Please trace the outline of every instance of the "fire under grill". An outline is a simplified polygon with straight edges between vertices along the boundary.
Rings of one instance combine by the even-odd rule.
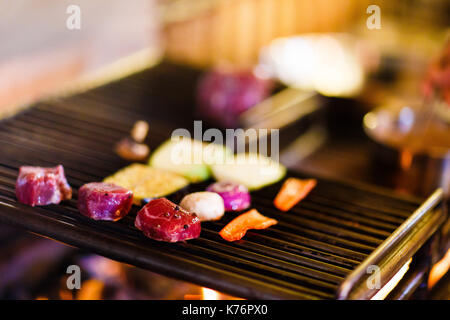
[[[167,108],[164,112],[172,112],[157,93],[149,89],[146,96],[131,94],[135,88],[149,86],[144,73],[71,97],[40,103],[30,109],[0,123],[0,220],[26,229],[32,232],[114,259],[244,298],[269,299],[323,299],[370,298],[376,291],[367,289],[364,284],[367,265],[376,264],[381,268],[381,280],[384,285],[412,256],[435,231],[446,217],[439,208],[443,194],[438,190],[427,201],[397,196],[380,189],[319,179],[317,186],[305,200],[288,213],[281,213],[273,207],[272,202],[282,183],[275,184],[252,193],[252,206],[265,215],[277,219],[280,223],[266,230],[250,230],[241,242],[225,242],[217,232],[237,214],[228,214],[221,221],[202,223],[201,237],[184,243],[171,244],[154,241],[145,237],[133,226],[137,207],[120,222],[97,222],[82,216],[76,208],[77,189],[85,183],[100,180],[128,164],[113,153],[113,145],[128,134],[134,122],[141,119],[150,121],[150,132],[148,142],[153,148],[171,135],[172,128],[152,115],[152,104],[161,112],[161,108]],[[31,208],[16,202],[14,187],[19,167],[23,165],[53,166],[59,163],[63,164],[68,180],[74,190],[74,198],[57,205]],[[193,185],[170,197],[176,202],[186,193],[204,189],[207,183]],[[288,176],[303,176],[289,171]]]

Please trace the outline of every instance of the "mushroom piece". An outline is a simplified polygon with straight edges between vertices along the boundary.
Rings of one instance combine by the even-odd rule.
[[[116,144],[115,151],[119,156],[127,160],[132,161],[142,161],[146,159],[150,151],[150,149],[146,144],[138,143],[128,137],[121,140]]]
[[[138,120],[134,125],[130,133],[130,137],[124,138],[117,143],[115,148],[115,152],[121,157],[127,160],[132,161],[142,161],[146,159],[150,151],[150,149],[146,144],[142,143],[147,135],[149,127],[148,123],[146,121]]]
[[[200,221],[204,221],[217,220],[223,216],[225,211],[224,202],[221,196],[216,193],[212,192],[204,191],[206,192],[197,192],[189,194],[184,197],[180,203],[180,206],[186,210],[194,213],[199,217]]]

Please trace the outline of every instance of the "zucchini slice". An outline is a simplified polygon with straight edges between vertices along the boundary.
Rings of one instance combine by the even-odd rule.
[[[192,182],[198,182],[206,180],[210,178],[211,174],[209,166],[216,163],[221,163],[225,162],[225,158],[232,153],[227,148],[221,145],[210,143],[204,143],[196,140],[185,138],[181,138],[177,141],[173,140],[169,140],[165,142],[156,149],[150,157],[149,164],[151,167],[164,169],[182,175]]]
[[[172,172],[161,169],[153,168],[143,164],[134,163],[118,171],[114,174],[104,179],[104,182],[112,183],[132,191],[134,196],[133,204],[141,205],[143,199],[163,197],[173,193],[185,187],[189,184],[188,180],[182,176]]]
[[[281,164],[267,157],[252,153],[241,153],[230,159],[224,164],[216,164],[211,167],[213,175],[217,181],[230,181],[242,184],[250,190],[255,190],[274,183],[278,181],[284,177],[286,173],[286,168]]]

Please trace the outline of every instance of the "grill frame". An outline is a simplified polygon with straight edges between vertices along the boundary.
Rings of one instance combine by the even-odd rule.
[[[370,276],[367,272],[369,266],[375,265],[380,266],[380,277],[381,281],[380,285],[381,289],[399,270],[422,246],[446,220],[446,215],[443,209],[439,207],[444,198],[444,194],[443,189],[439,188],[398,228],[366,259],[350,274],[340,286],[337,293],[337,298],[341,300],[348,299],[370,299],[379,291],[375,288],[371,289],[364,285],[366,279]]]
[[[46,237],[120,261],[241,297],[257,299],[298,299],[369,298],[371,294],[360,285],[364,282],[363,266],[375,262],[382,262],[383,281],[387,281],[402,264],[388,264],[395,260],[395,253],[402,249],[402,259],[409,259],[416,251],[422,240],[427,239],[443,220],[442,210],[433,210],[442,201],[440,190],[420,209],[422,199],[393,195],[391,191],[364,185],[345,183],[319,178],[318,185],[301,205],[286,213],[279,213],[271,203],[282,182],[252,193],[253,206],[264,214],[279,220],[279,224],[267,230],[250,231],[242,241],[230,243],[221,240],[217,233],[236,214],[228,214],[222,221],[203,224],[202,238],[178,244],[158,243],[143,236],[132,224],[135,212],[117,223],[93,221],[77,213],[75,199],[56,205],[32,208],[16,202],[14,195],[14,182],[20,165],[52,166],[62,162],[76,199],[78,187],[87,182],[97,181],[128,164],[113,154],[113,144],[128,133],[135,120],[149,120],[151,125],[148,144],[153,148],[168,137],[170,132],[181,122],[192,123],[187,116],[178,123],[165,121],[156,110],[149,110],[148,105],[155,104],[168,110],[176,110],[180,99],[193,106],[192,89],[179,97],[172,97],[170,92],[156,92],[148,88],[164,86],[156,83],[159,74],[151,69],[108,85],[70,97],[39,103],[32,108],[0,123],[0,140],[3,150],[0,162],[0,220]],[[185,193],[204,189],[207,183],[192,186],[170,197],[177,202]],[[409,237],[421,230],[422,238],[412,242]],[[306,177],[300,173],[289,171],[287,176]],[[344,292],[361,292],[356,295],[344,294],[339,288],[350,288]],[[400,238],[397,230],[405,230]],[[411,214],[419,212],[412,221]],[[186,83],[178,85],[184,88]]]

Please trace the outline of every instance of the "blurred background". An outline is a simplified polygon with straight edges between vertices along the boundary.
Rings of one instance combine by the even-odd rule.
[[[388,187],[410,195],[425,196],[438,186],[450,193],[450,113],[448,87],[450,2],[446,0],[401,0],[397,1],[365,0],[130,0],[59,0],[1,0],[0,5],[0,117],[8,117],[37,101],[77,93],[152,67],[162,74],[167,88],[186,72],[194,72],[199,82],[189,83],[196,105],[185,106],[193,117],[203,119],[213,126],[230,127],[281,128],[281,161],[291,168],[326,177],[346,179]],[[167,278],[84,252],[0,225],[0,298],[45,299],[136,299],[231,298],[215,291]],[[85,276],[83,290],[75,294],[65,289],[65,265],[79,263]],[[449,275],[443,285],[423,289],[434,298],[449,298]],[[67,9],[75,4],[79,10],[80,28],[70,29],[67,24],[77,13]],[[233,101],[232,105],[212,99],[217,90],[224,93],[222,100]],[[249,90],[253,98],[248,98],[243,90]],[[230,83],[239,89],[228,89]],[[450,264],[448,256],[444,269]]]
[[[70,82],[88,77],[92,80],[93,73],[102,73],[111,77],[111,68],[123,59],[133,57],[133,62],[119,68],[121,75],[130,68],[136,69],[161,57],[180,63],[202,67],[208,67],[225,64],[243,67],[254,66],[259,60],[262,48],[270,44],[273,39],[310,33],[323,33],[345,32],[369,42],[374,52],[365,53],[375,55],[364,58],[376,60],[365,62],[375,64],[380,57],[387,59],[387,63],[400,64],[391,67],[401,69],[401,73],[422,73],[431,56],[436,55],[442,47],[448,22],[449,1],[431,0],[374,1],[345,0],[337,2],[330,0],[309,1],[289,0],[211,0],[184,1],[180,0],[134,0],[127,3],[118,0],[78,1],[55,1],[5,0],[1,2],[0,36],[3,41],[0,51],[0,108],[4,111],[8,106],[23,104],[53,92]],[[371,14],[365,13],[369,5],[378,5],[381,10],[381,28],[369,30],[367,26],[367,20]],[[65,25],[71,14],[66,12],[70,5],[77,5],[80,9],[81,29],[71,30]]]

